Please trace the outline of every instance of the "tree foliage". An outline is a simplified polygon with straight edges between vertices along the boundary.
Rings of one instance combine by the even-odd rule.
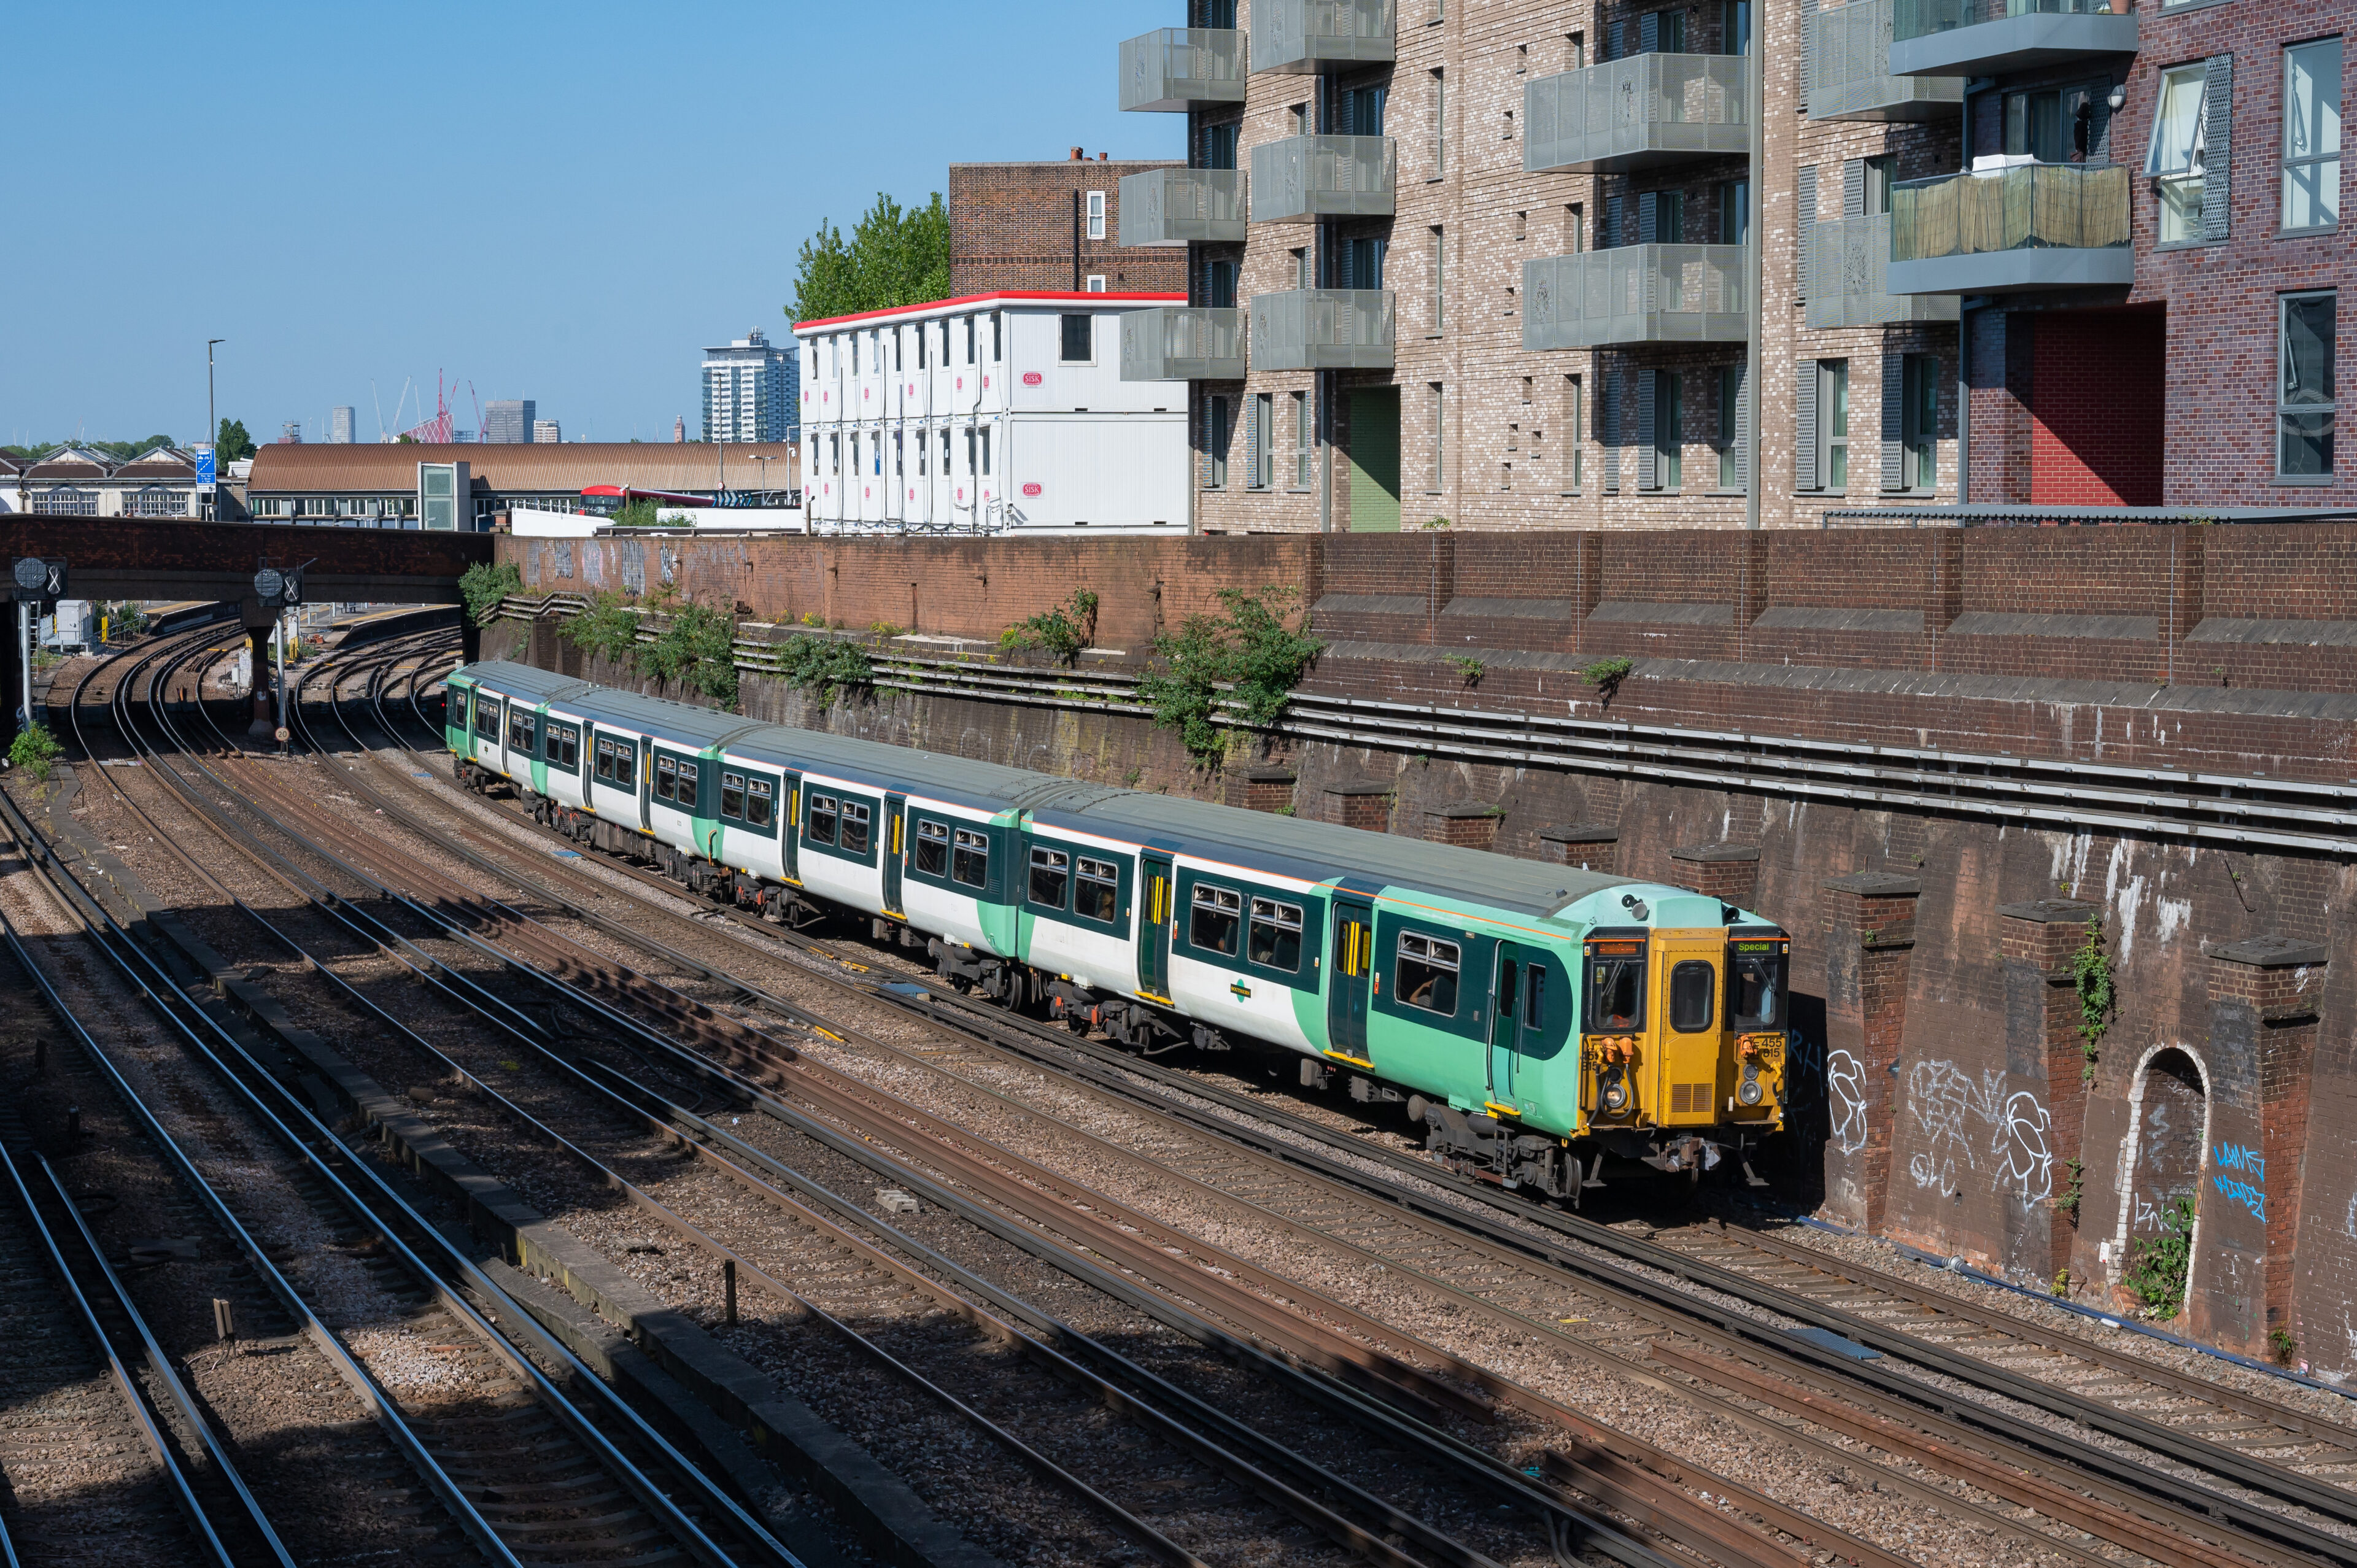
[[[1076,589],[1063,603],[1016,623],[1001,632],[1001,648],[1010,650],[1025,648],[1044,648],[1059,661],[1070,666],[1094,637],[1099,596],[1088,588]]]
[[[36,780],[45,781],[50,777],[52,760],[61,752],[61,746],[45,725],[36,724],[18,733],[10,747],[9,759],[12,765],[24,770]]]
[[[2174,1318],[2182,1309],[2192,1248],[2192,1235],[2196,1215],[2195,1198],[2188,1195],[2169,1199],[2163,1215],[2164,1232],[2157,1238],[2135,1240],[2131,1245],[2131,1258],[2122,1282],[2157,1320]]]
[[[223,467],[231,462],[253,456],[256,451],[256,445],[242,421],[225,418],[220,421],[216,440],[216,462]]]
[[[868,688],[874,682],[873,666],[862,646],[852,640],[797,633],[774,646],[778,675],[785,683],[813,694],[822,703],[831,703],[838,692]]]
[[[169,435],[156,434],[142,440],[124,442],[94,440],[81,440],[71,442],[42,442],[18,446],[15,445],[0,446],[0,451],[25,462],[38,460],[69,445],[102,453],[117,459],[126,460],[142,456],[159,446],[176,446],[177,443]]]
[[[604,657],[609,664],[621,668],[634,668],[640,614],[619,592],[608,591],[597,593],[587,610],[564,621],[558,634],[589,655]]]
[[[847,244],[840,229],[823,219],[817,232],[802,245],[790,317],[802,321],[925,303],[947,297],[950,292],[950,244],[948,214],[941,194],[934,191],[926,206],[905,208],[888,195],[879,192],[874,206],[856,221]]]
[[[733,710],[739,695],[734,656],[736,625],[733,616],[689,601],[672,612],[662,633],[638,651],[641,668],[661,678],[691,686],[726,708]]]
[[[523,586],[520,569],[512,563],[479,563],[468,568],[461,577],[459,586],[469,616],[479,625],[486,623],[509,594],[521,592]]]
[[[1157,726],[1177,731],[1191,756],[1208,763],[1223,754],[1227,742],[1213,716],[1224,702],[1234,703],[1243,725],[1263,728],[1274,723],[1324,644],[1308,634],[1306,618],[1297,631],[1286,623],[1298,589],[1270,585],[1254,594],[1233,588],[1218,592],[1227,616],[1197,615],[1187,618],[1177,633],[1158,636],[1154,646],[1164,665],[1140,678],[1139,693],[1153,709]]]

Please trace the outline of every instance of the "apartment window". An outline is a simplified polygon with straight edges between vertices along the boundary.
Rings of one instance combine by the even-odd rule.
[[[1515,74],[1523,75],[1527,73],[1530,51],[1528,44],[1517,46]]]
[[[1731,55],[1741,55],[1749,52],[1750,45],[1751,19],[1751,5],[1749,0],[1723,0],[1720,11],[1721,40],[1721,52]]]
[[[1203,126],[1200,141],[1200,166],[1206,169],[1230,170],[1236,169],[1241,125],[1239,122],[1231,122]]]
[[[1848,435],[1848,362],[1846,359],[1817,361],[1818,469],[1821,489],[1837,492],[1846,490]]]
[[[1658,488],[1668,492],[1682,489],[1683,424],[1682,395],[1683,376],[1676,371],[1663,370],[1654,372],[1654,446],[1656,455]]]
[[[1890,212],[1890,193],[1896,161],[1892,155],[1882,155],[1861,159],[1863,181],[1863,216],[1873,216]]]
[[[1240,263],[1232,259],[1219,259],[1206,262],[1203,271],[1203,303],[1212,308],[1232,308],[1235,306]]]
[[[1388,91],[1387,86],[1374,85],[1342,90],[1336,94],[1332,103],[1333,133],[1345,135],[1377,136],[1384,134]]]
[[[1577,490],[1581,487],[1583,477],[1584,408],[1583,383],[1579,375],[1566,376],[1564,433],[1566,440],[1567,489]]]
[[[2199,64],[2164,71],[2146,173],[2157,177],[2159,188],[2159,242],[2166,243],[2191,242],[2202,239],[2205,65]]]
[[[1294,286],[1297,289],[1308,289],[1314,286],[1311,269],[1310,253],[1308,248],[1296,248],[1289,252],[1294,279]]]
[[[1446,103],[1444,72],[1438,69],[1431,71],[1431,145],[1433,179],[1444,177],[1447,171]]]
[[[1900,430],[1901,488],[1912,492],[1930,492],[1936,488],[1936,445],[1941,362],[1935,356],[1908,354],[1904,357]]]
[[[1743,390],[1743,374],[1741,366],[1720,367],[1717,376],[1717,489],[1733,491],[1742,489],[1742,453],[1738,445],[1738,423]]]
[[[2285,50],[2284,134],[2281,226],[2287,231],[2329,229],[2337,225],[2340,175],[2341,39],[2336,38],[2292,47]]]
[[[1086,193],[1086,229],[1088,240],[1102,241],[1106,238],[1106,191],[1092,190]]]
[[[1579,204],[1567,204],[1564,209],[1563,239],[1565,254],[1578,254],[1586,249],[1586,238],[1584,207]]]
[[[1743,244],[1748,236],[1749,193],[1748,179],[1738,178],[1719,182],[1715,186],[1716,224],[1717,242],[1724,244]]]
[[[1437,334],[1446,330],[1446,238],[1443,227],[1434,226],[1431,230],[1431,313],[1432,331]]]
[[[1446,408],[1445,387],[1440,383],[1429,383],[1427,387],[1431,460],[1428,489],[1437,493],[1443,489],[1445,471],[1445,423]]]
[[[1584,69],[1587,63],[1584,33],[1574,32],[1565,36],[1564,65],[1568,71]]]
[[[1652,16],[1657,29],[1656,51],[1663,53],[1680,54],[1687,52],[1687,12],[1683,8],[1657,12]]]
[[[1065,363],[1085,363],[1092,360],[1092,317],[1087,314],[1068,314],[1060,316],[1060,359]]]
[[[1290,131],[1293,135],[1304,135],[1309,134],[1311,106],[1308,102],[1294,104],[1289,107]]]
[[[1271,453],[1273,440],[1274,394],[1265,393],[1251,394],[1247,405],[1247,488],[1255,489],[1267,489],[1273,481]]]
[[[1089,274],[1085,281],[1085,292],[1103,293],[1107,291],[1107,277],[1103,274]]]
[[[2335,343],[2337,295],[2328,292],[2279,295],[2278,477],[2289,479],[2312,480],[2327,478],[2333,473],[2333,432],[2335,406]]]
[[[1526,210],[1516,210],[1513,214],[1513,238],[1518,241],[1526,240],[1528,232],[1528,214]]]
[[[1221,489],[1227,486],[1227,452],[1232,426],[1232,413],[1230,399],[1222,394],[1207,398],[1205,404],[1205,457],[1204,484],[1207,489]]]
[[[1655,207],[1656,216],[1654,242],[1664,244],[1682,243],[1685,242],[1684,208],[1685,192],[1678,190],[1666,190],[1655,193]]]
[[[1526,375],[1521,378],[1521,403],[1526,405],[1533,403],[1534,378]]]
[[[1294,488],[1306,490],[1312,482],[1312,438],[1310,407],[1307,392],[1296,392],[1289,394],[1294,435]]]

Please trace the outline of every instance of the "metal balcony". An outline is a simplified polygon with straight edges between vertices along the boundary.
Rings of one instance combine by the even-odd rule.
[[[1122,111],[1183,112],[1196,105],[1243,102],[1246,70],[1246,36],[1235,29],[1165,28],[1121,43],[1119,106]]]
[[[1626,246],[1566,256],[1534,259],[1523,263],[1523,349],[1535,350],[1631,346],[1659,343],[1743,342],[1749,336],[1749,316],[1744,305],[1744,246],[1676,243]]]
[[[1254,295],[1251,302],[1251,360],[1261,371],[1391,369],[1394,362],[1394,295],[1389,290],[1321,290],[1312,289]]]
[[[1167,167],[1125,177],[1119,183],[1120,244],[1125,247],[1180,245],[1192,242],[1242,242],[1247,237],[1243,177],[1241,171]]]
[[[1302,222],[1334,218],[1391,216],[1395,209],[1395,145],[1388,136],[1302,135],[1261,144],[1252,148],[1251,219],[1253,222]]]
[[[1749,146],[1745,61],[1738,56],[1647,53],[1533,81],[1524,85],[1524,171],[1603,172],[1639,169],[1700,157],[1747,155]]]
[[[1953,114],[1961,104],[1964,80],[1962,76],[1893,75],[1889,65],[1895,0],[1857,0],[1851,4],[1809,13],[1807,113],[1813,120],[1917,121]]]
[[[1888,289],[1893,295],[2003,294],[2072,288],[2124,288],[2133,282],[2135,263],[2130,240],[2132,183],[2128,166],[2028,165],[1902,183],[1893,188]]]
[[[1308,74],[1394,60],[1396,54],[1396,0],[1254,0],[1251,16],[1251,69],[1253,73]]]
[[[1893,295],[1889,290],[1891,215],[1882,214],[1817,222],[1813,227],[1804,282],[1806,327],[1813,330],[1917,322],[1955,322],[1959,317],[1959,298],[1953,294]]]
[[[1124,381],[1242,380],[1245,372],[1242,311],[1232,307],[1163,306],[1127,311],[1120,318],[1121,376]]]
[[[1895,0],[1889,70],[1900,75],[1989,76],[2100,57],[2136,53],[2139,47],[2138,20],[2126,0]]]

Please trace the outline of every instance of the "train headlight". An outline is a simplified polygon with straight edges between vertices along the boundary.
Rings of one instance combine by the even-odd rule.
[[[1599,1100],[1606,1113],[1617,1115],[1626,1109],[1629,1101],[1628,1089],[1622,1079],[1616,1073],[1606,1079],[1601,1089]]]
[[[1757,1080],[1761,1066],[1756,1059],[1743,1063],[1742,1076],[1746,1081]]]
[[[1754,1077],[1748,1077],[1738,1090],[1738,1098],[1744,1106],[1758,1106],[1765,1097],[1762,1085]]]

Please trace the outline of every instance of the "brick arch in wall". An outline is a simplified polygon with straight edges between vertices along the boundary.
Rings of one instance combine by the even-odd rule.
[[[2209,1139],[2209,1070],[2196,1049],[2175,1042],[2147,1048],[2135,1069],[2128,1098],[2129,1127],[2120,1147],[2117,1191],[2121,1195],[2107,1275],[2115,1287],[2124,1278],[2136,1243],[2161,1235],[2160,1216],[2168,1201],[2185,1195],[2197,1197],[2197,1215],[2184,1300],[2193,1301],[2201,1262],[2200,1175]]]
[[[2041,506],[2158,506],[2163,504],[2162,448],[2167,401],[2166,315],[2157,309],[2039,312],[2033,328],[2029,411],[2030,417],[2030,502]]]

